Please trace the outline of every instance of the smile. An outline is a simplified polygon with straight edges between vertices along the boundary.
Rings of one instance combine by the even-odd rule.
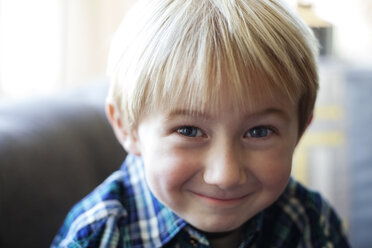
[[[196,197],[209,205],[216,206],[233,206],[238,205],[244,201],[250,194],[242,195],[244,196],[234,197],[227,197],[211,196],[198,193],[194,192],[190,192]]]

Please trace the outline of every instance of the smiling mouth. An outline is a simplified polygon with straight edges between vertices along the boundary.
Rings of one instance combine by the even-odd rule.
[[[250,194],[242,195],[244,196],[232,197],[227,197],[211,196],[198,193],[194,192],[192,192],[195,196],[211,205],[236,205],[240,203],[246,199],[249,195]]]

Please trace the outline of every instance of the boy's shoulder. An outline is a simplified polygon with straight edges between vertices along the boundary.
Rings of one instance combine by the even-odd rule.
[[[125,178],[125,173],[120,170],[115,172],[93,191],[84,198],[73,207],[67,216],[63,225],[59,231],[53,242],[52,247],[70,247],[71,244],[75,244],[76,247],[87,247],[86,243],[91,247],[99,246],[102,241],[102,237],[105,236],[107,240],[115,238],[115,228],[110,228],[110,224],[115,226],[119,222],[125,221],[128,214],[125,206],[125,202],[124,198],[125,194],[125,187],[123,181]]]
[[[273,242],[277,243],[278,247],[293,247],[296,243],[300,247],[349,247],[344,229],[343,224],[336,212],[326,200],[317,192],[308,189],[294,179],[290,179],[286,189],[276,202],[264,211],[264,219],[261,234],[261,240],[268,244]]]
[[[67,216],[63,225],[54,239],[51,247],[159,247],[166,243],[176,235],[186,224],[184,221],[163,205],[154,198],[147,185],[144,174],[142,160],[132,155],[128,155],[120,170],[116,171],[92,192],[74,206]]]

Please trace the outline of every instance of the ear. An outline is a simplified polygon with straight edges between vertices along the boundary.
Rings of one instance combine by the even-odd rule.
[[[120,112],[118,110],[113,104],[108,103],[106,106],[106,114],[109,121],[118,140],[125,150],[129,153],[133,154],[137,156],[140,156],[140,149],[137,132],[134,130],[129,130],[128,126],[122,123],[121,118]]]

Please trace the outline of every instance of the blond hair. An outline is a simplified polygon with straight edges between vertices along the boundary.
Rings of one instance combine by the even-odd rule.
[[[250,92],[278,90],[293,102],[297,101],[299,108],[299,130],[303,131],[313,111],[318,85],[316,58],[317,54],[317,43],[311,31],[301,20],[279,1],[272,0],[139,0],[124,19],[113,40],[109,58],[108,72],[112,82],[107,100],[119,109],[124,122],[131,128],[136,125],[141,114],[151,111],[162,106],[175,106],[181,99],[191,109],[202,109],[211,104],[218,108],[220,92],[227,87],[235,108],[243,107]],[[256,80],[259,76],[263,80]]]

